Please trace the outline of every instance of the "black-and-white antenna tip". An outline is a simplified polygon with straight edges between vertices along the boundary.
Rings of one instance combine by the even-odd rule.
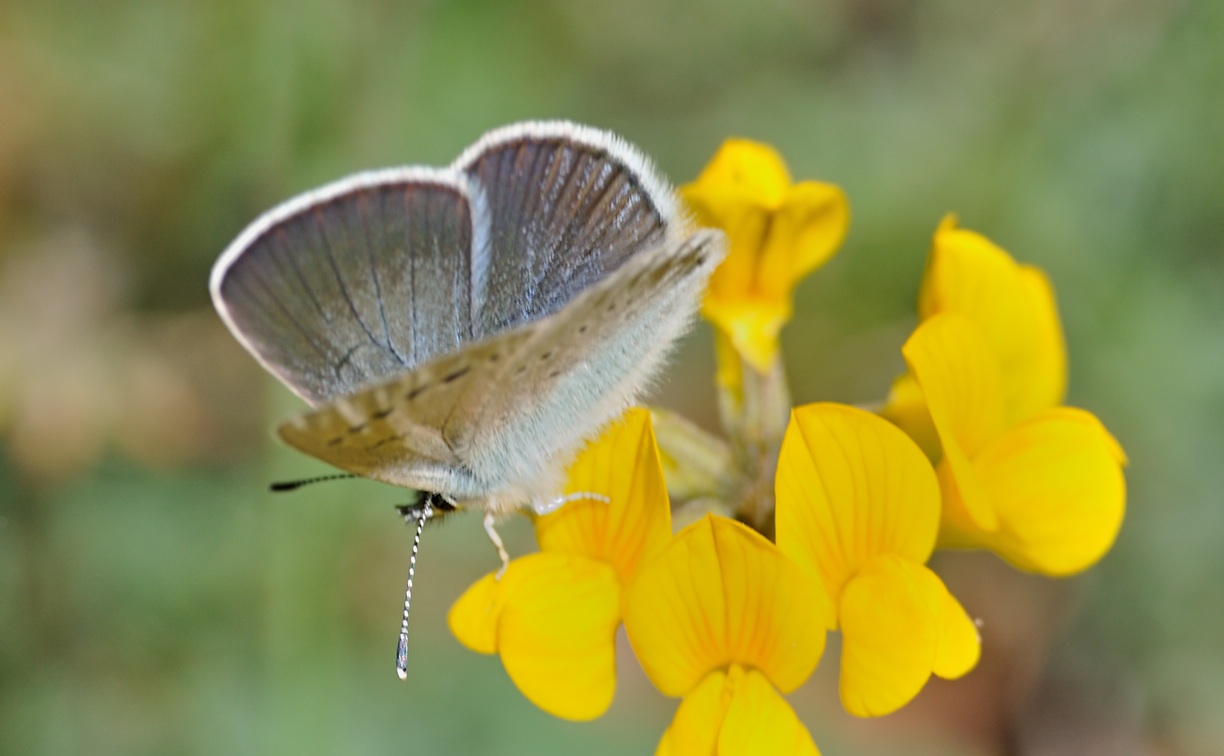
[[[407,679],[407,657],[408,623],[416,562],[423,530],[426,521],[433,516],[434,510],[430,499],[426,498],[420,507],[417,517],[416,527],[412,546],[408,571],[400,633],[398,638],[396,656],[396,671],[398,676],[402,681]]]

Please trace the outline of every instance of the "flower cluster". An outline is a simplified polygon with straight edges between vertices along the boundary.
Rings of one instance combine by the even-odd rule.
[[[1124,452],[1093,414],[1062,405],[1066,384],[1066,353],[1052,287],[1040,269],[1016,263],[1005,251],[948,218],[937,229],[919,297],[919,325],[901,349],[908,367],[879,412],[826,402],[791,408],[777,338],[791,316],[795,284],[831,256],[845,235],[850,213],[839,188],[814,182],[792,183],[779,155],[766,145],[732,139],[683,195],[700,221],[726,230],[732,250],[710,285],[702,310],[718,332],[720,407],[726,438],[718,438],[665,411],[632,410],[580,455],[569,471],[567,494],[579,499],[533,521],[540,549],[479,580],[454,604],[448,620],[458,640],[477,652],[499,654],[509,676],[532,702],[558,717],[584,721],[604,714],[615,693],[615,640],[621,624],[645,673],[661,692],[681,700],[657,754],[818,753],[814,741],[784,697],[809,678],[823,653],[827,631],[841,632],[840,695],[847,712],[864,717],[884,715],[911,702],[932,675],[953,680],[973,670],[982,648],[976,623],[926,562],[939,547],[990,549],[1021,569],[1057,577],[1081,572],[1106,554],[1120,528],[1125,503]]]

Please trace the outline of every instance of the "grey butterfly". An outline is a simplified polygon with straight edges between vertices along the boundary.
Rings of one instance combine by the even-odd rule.
[[[430,501],[498,513],[556,501],[563,471],[582,445],[633,403],[692,320],[708,277],[726,253],[720,232],[690,229],[672,190],[640,152],[613,134],[565,122],[527,122],[489,132],[447,168],[397,168],[357,174],[291,199],[258,218],[225,250],[213,268],[210,286],[215,307],[233,334],[261,364],[313,407],[278,427],[285,442],[342,470],[435,495]]]
[[[315,408],[281,425],[278,433],[290,445],[347,471],[413,489],[437,492],[468,506],[500,512],[551,498],[559,475],[581,444],[632,403],[691,319],[708,276],[723,256],[722,236],[712,231],[689,232],[673,193],[639,152],[612,134],[563,122],[517,124],[490,132],[447,169],[401,168],[358,174],[289,200],[254,221],[220,257],[210,277],[214,305],[234,335],[267,369]]]

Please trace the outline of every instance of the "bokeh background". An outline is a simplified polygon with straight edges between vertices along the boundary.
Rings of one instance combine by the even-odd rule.
[[[404,493],[364,481],[320,485],[292,494],[268,494],[267,482],[325,472],[324,466],[273,444],[269,428],[299,405],[235,344],[211,310],[205,286],[212,260],[252,217],[287,196],[358,169],[405,163],[444,164],[488,128],[522,118],[567,117],[615,130],[643,147],[678,184],[692,179],[725,136],[748,136],[777,145],[797,177],[836,181],[848,191],[855,219],[843,251],[799,289],[798,313],[783,339],[796,401],[877,402],[898,370],[930,235],[948,210],[1054,278],[1071,351],[1071,403],[1095,410],[1131,453],[1129,515],[1114,552],[1087,574],[1064,582],[1032,578],[981,554],[939,556],[936,565],[984,627],[986,658],[978,671],[956,683],[933,682],[912,706],[883,720],[853,721],[836,703],[836,645],[792,703],[827,754],[1224,754],[1224,17],[1224,4],[1207,0],[975,3],[968,0],[715,0],[492,0],[335,3],[45,0],[0,4],[0,751],[13,754],[640,753],[652,750],[676,705],[653,690],[626,651],[616,705],[601,721],[573,725],[538,712],[510,685],[497,659],[464,652],[444,626],[448,604],[495,560],[473,516],[428,533],[418,571],[409,682],[400,683],[391,669],[410,535],[391,510]],[[655,400],[714,425],[711,338],[704,324],[690,337]],[[513,549],[531,548],[530,531],[520,522],[509,527]]]

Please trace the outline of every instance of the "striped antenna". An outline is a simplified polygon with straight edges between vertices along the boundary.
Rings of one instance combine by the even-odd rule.
[[[401,680],[407,680],[407,655],[408,623],[416,561],[423,530],[426,521],[432,517],[434,513],[430,497],[426,497],[417,517],[416,529],[410,556],[401,627],[398,640],[396,656],[396,672]]]
[[[295,490],[303,486],[326,481],[355,478],[360,476],[349,473],[342,473],[319,476],[311,478],[291,481],[274,482],[270,484],[269,489],[274,492],[283,492]]]

